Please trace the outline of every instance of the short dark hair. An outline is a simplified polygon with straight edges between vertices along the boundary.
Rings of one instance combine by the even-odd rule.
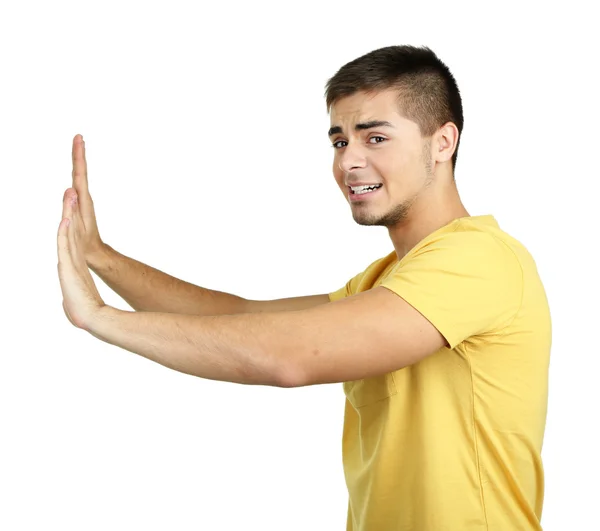
[[[443,125],[449,121],[455,124],[459,132],[459,138],[452,159],[453,171],[456,166],[457,154],[463,127],[463,114],[461,97],[454,77],[447,66],[442,62],[430,48],[423,46],[398,45],[381,48],[370,52],[342,66],[333,77],[327,81],[325,93],[328,113],[333,104],[340,99],[360,91],[372,92],[394,88],[398,88],[400,109],[403,116],[417,123],[423,136],[430,136]]]

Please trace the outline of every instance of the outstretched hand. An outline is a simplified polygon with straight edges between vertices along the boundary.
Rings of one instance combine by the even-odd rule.
[[[58,269],[59,279],[63,296],[63,308],[68,319],[76,327],[86,329],[96,314],[105,304],[99,293],[86,263],[86,249],[89,239],[79,206],[78,195],[75,187],[66,190],[63,199],[63,207],[62,220],[59,226],[57,239],[58,255]],[[81,166],[81,159],[83,155],[83,138],[79,135],[75,136],[73,150],[74,155],[73,159],[74,167],[73,176],[74,186],[76,181],[77,165]],[[87,192],[87,181],[86,185],[84,193]]]

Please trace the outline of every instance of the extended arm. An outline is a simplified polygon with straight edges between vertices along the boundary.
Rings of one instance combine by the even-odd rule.
[[[377,288],[343,300],[305,310],[282,312],[198,317],[173,314],[126,312],[105,306],[95,313],[85,328],[96,337],[176,370],[204,378],[241,383],[291,387],[356,380],[389,372],[411,364],[442,348],[446,342],[437,329],[409,304],[385,288]]]

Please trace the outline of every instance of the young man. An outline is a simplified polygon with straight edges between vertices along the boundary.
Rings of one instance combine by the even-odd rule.
[[[326,100],[331,119],[329,137],[335,149],[333,174],[357,224],[387,226],[394,251],[372,263],[335,293],[260,302],[188,284],[122,255],[100,240],[88,185],[83,140],[78,134],[73,141],[73,188],[67,189],[58,236],[59,273],[65,313],[71,322],[96,337],[174,369],[204,378],[287,387],[342,382],[346,396],[343,455],[349,498],[347,529],[355,531],[540,530],[544,483],[541,453],[546,414],[551,323],[547,299],[533,259],[523,245],[503,231],[492,215],[470,216],[459,197],[453,175],[463,123],[461,98],[453,75],[429,48],[397,46],[376,50],[343,66],[327,84]],[[104,304],[87,268],[89,267],[137,311],[121,311]]]

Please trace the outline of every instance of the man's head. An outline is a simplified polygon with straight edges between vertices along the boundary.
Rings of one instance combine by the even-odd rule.
[[[343,66],[328,82],[326,88],[326,101],[331,120],[330,138],[335,150],[333,170],[337,183],[351,205],[354,219],[361,225],[380,225],[391,227],[404,220],[413,204],[427,195],[436,194],[453,182],[460,134],[463,126],[462,104],[458,88],[450,71],[428,47],[392,46],[373,51]],[[378,185],[378,190],[365,193],[363,189],[349,188],[360,185]]]

